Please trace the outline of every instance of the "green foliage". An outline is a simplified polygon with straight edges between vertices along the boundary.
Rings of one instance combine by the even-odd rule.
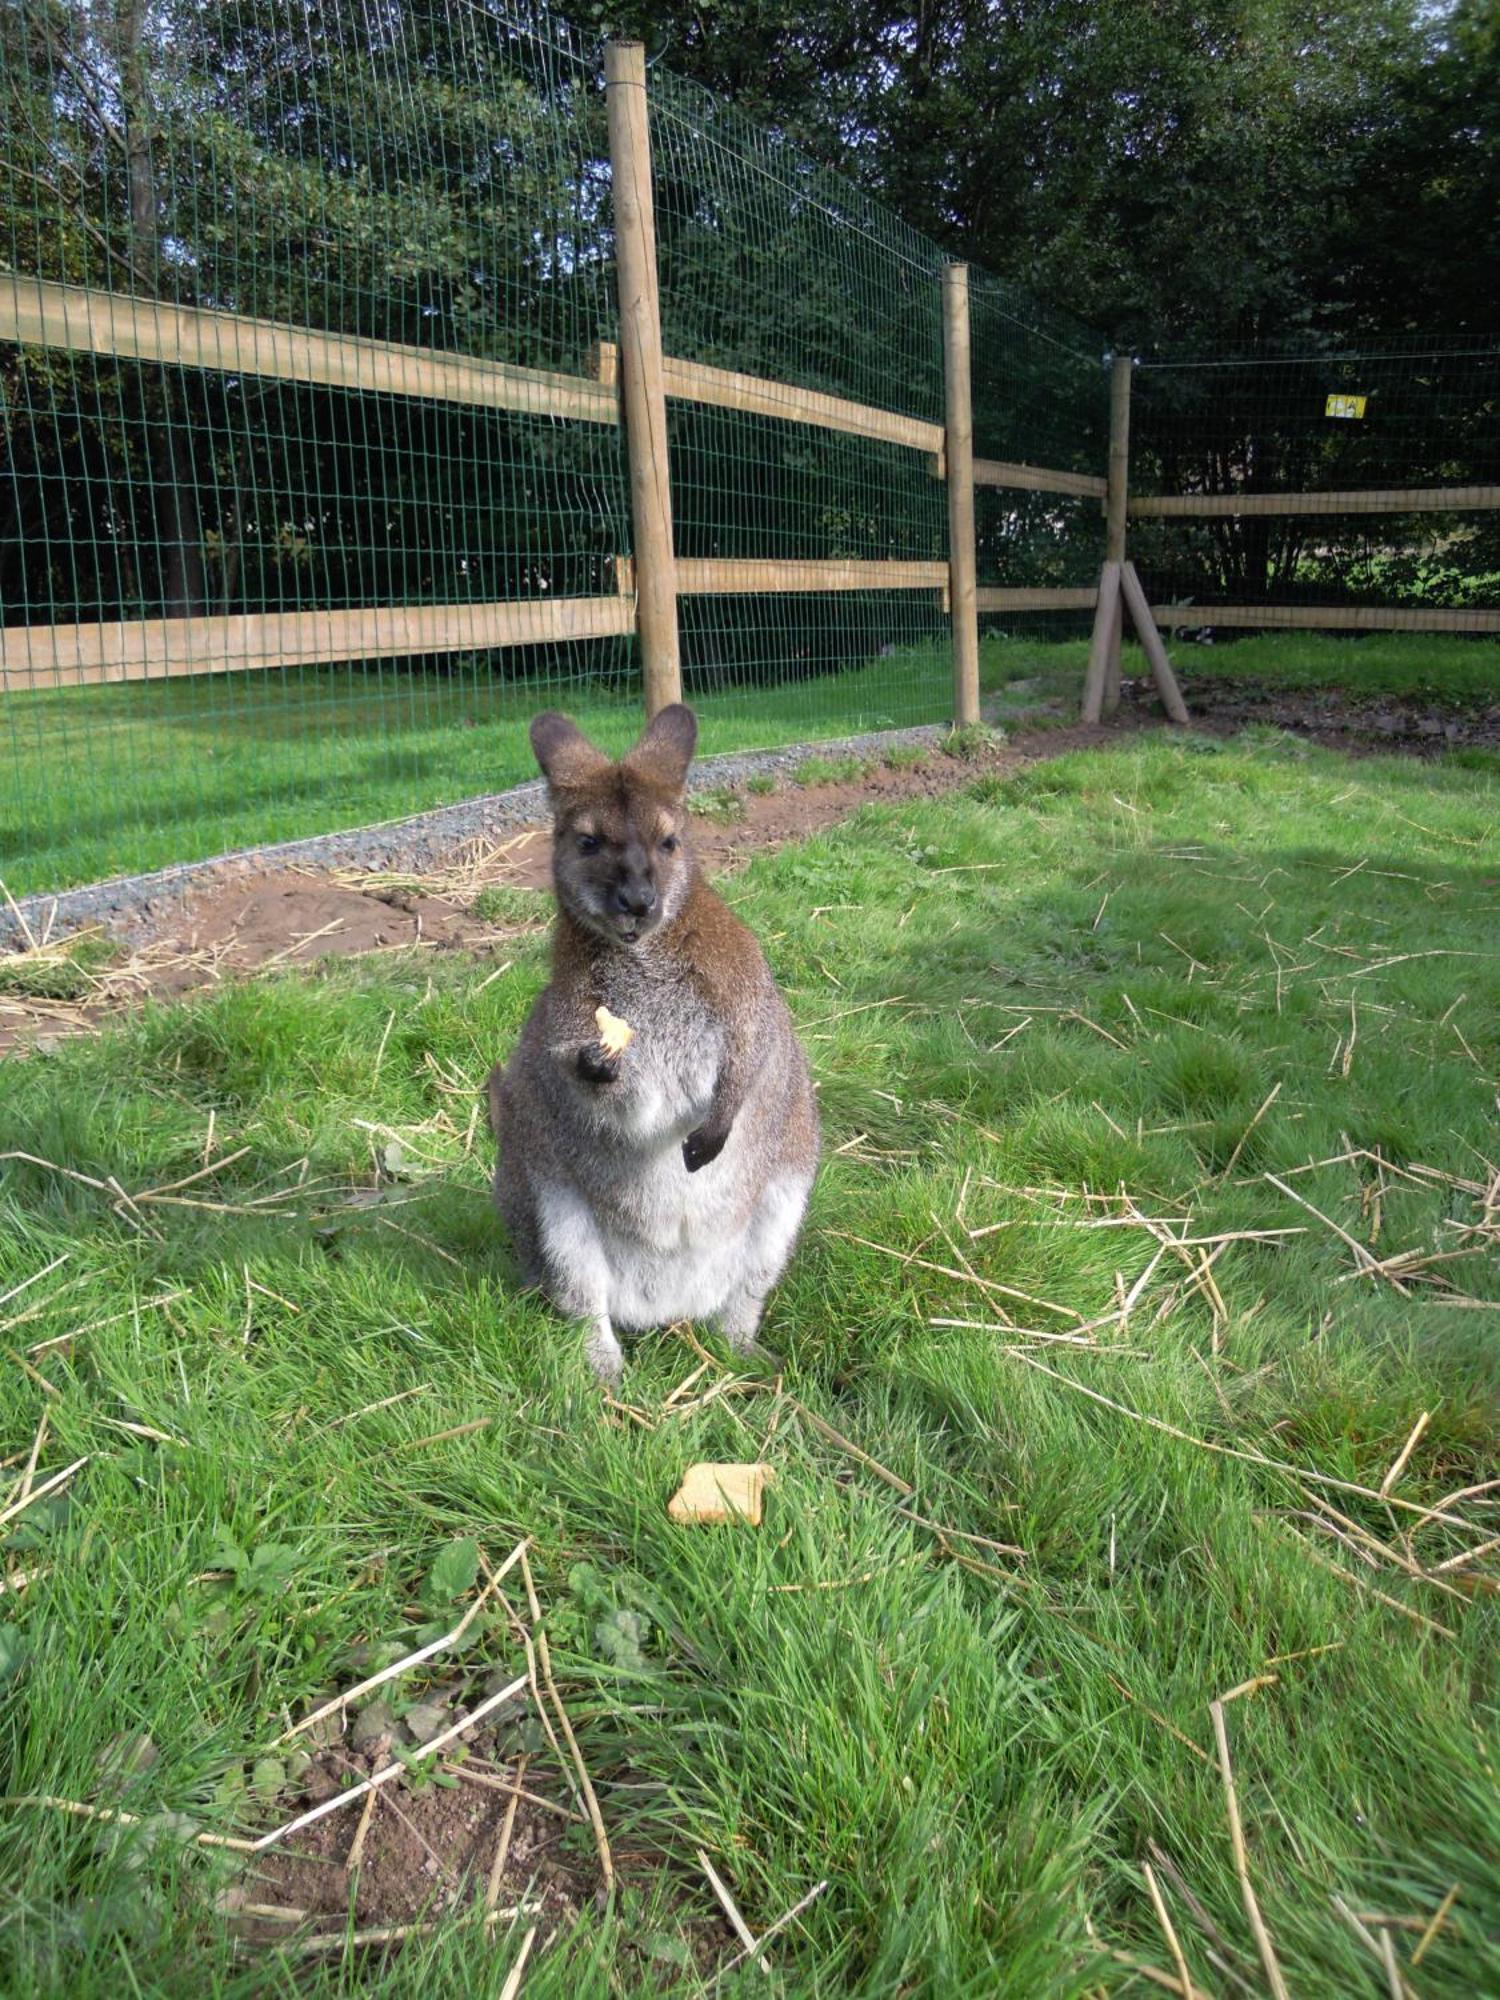
[[[692,791],[689,801],[692,814],[717,824],[729,824],[744,818],[746,808],[740,790],[731,786],[719,786]]]
[[[1298,578],[1314,586],[1327,585],[1391,605],[1487,608],[1500,601],[1500,569],[1483,567],[1497,538],[1477,533],[1443,536],[1441,552],[1434,547],[1402,551],[1379,546],[1371,536],[1345,548],[1325,546],[1300,556]]]
[[[435,1607],[445,1608],[456,1599],[465,1595],[472,1589],[479,1572],[479,1546],[471,1536],[449,1543],[434,1562],[426,1583],[426,1596]]]
[[[1162,343],[1236,349],[1268,337],[1292,343],[1424,327],[1493,333],[1500,320],[1495,244],[1500,207],[1500,32],[1489,0],[1425,9],[1412,0],[1361,0],[1329,10],[1304,0],[1202,5],[1115,0],[1086,22],[1066,0],[1018,10],[945,0],[930,8],[826,9],[792,31],[784,10],[747,0],[723,5],[600,9],[601,17],[645,33],[670,63],[854,174],[957,253],[1081,316],[1142,353]]]
[[[0,1623],[0,1685],[9,1680],[19,1672],[27,1656],[27,1641],[22,1631],[14,1623]]]
[[[553,1624],[558,1637],[601,1663],[627,1673],[646,1674],[652,1670],[648,1652],[653,1632],[649,1615],[621,1599],[640,1590],[629,1578],[611,1577],[594,1564],[575,1563],[567,1578],[568,1603]]]
[[[297,18],[260,3],[206,12],[175,4],[121,13],[136,39],[99,31],[91,11],[74,0],[29,0],[0,23],[0,118],[8,137],[0,177],[0,258],[17,271],[449,352],[582,374],[588,349],[605,332],[606,270],[592,250],[605,110],[586,59],[561,47],[559,30],[508,35],[500,21],[441,8],[390,19],[375,35],[350,16]],[[389,602],[450,602],[521,594],[521,576],[545,564],[545,587],[560,595],[598,589],[604,560],[627,545],[614,447],[595,426],[558,427],[454,404],[426,406],[209,370],[167,378],[126,361],[3,347],[0,370],[17,482],[5,533],[7,618],[66,621],[65,602],[120,616]],[[123,160],[152,198],[134,213]],[[452,469],[473,467],[456,507]],[[537,487],[552,489],[552,513],[534,504]]]
[[[298,1551],[293,1545],[274,1543],[259,1543],[248,1552],[239,1547],[222,1525],[217,1531],[213,1554],[214,1563],[229,1569],[239,1590],[248,1595],[272,1598],[285,1592],[298,1566]]]
[[[941,747],[945,754],[966,762],[972,762],[1004,745],[1007,739],[1004,730],[981,723],[973,723],[949,729],[941,739]]]

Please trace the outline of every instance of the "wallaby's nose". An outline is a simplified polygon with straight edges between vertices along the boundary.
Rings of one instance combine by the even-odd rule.
[[[616,905],[622,913],[642,919],[651,913],[656,906],[657,898],[654,888],[648,881],[622,882],[615,890]]]

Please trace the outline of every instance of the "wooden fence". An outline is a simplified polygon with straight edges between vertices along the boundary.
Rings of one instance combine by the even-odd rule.
[[[677,607],[679,596],[871,591],[936,591],[953,624],[955,717],[960,723],[978,718],[978,619],[985,615],[1094,610],[1094,630],[1082,713],[1095,720],[1117,703],[1124,614],[1135,622],[1169,713],[1186,717],[1158,627],[1201,626],[1500,632],[1500,610],[1311,606],[1148,604],[1125,550],[1128,521],[1261,515],[1451,512],[1500,507],[1500,484],[1317,493],[1205,493],[1133,497],[1128,489],[1131,362],[1114,362],[1109,463],[1105,474],[973,457],[967,269],[950,265],[944,277],[945,424],[662,352],[644,59],[640,44],[611,44],[606,69],[615,216],[620,341],[597,346],[587,375],[571,375],[0,273],[0,341],[523,413],[562,421],[625,426],[635,554],[617,561],[618,592],[592,597],[0,627],[0,692],[533,645],[638,633],[648,712],[681,697]],[[948,493],[949,550],[946,561],[675,557],[665,415],[667,400],[704,404],[869,439],[919,453]],[[1068,588],[988,588],[975,583],[974,493],[982,486],[1097,500],[1105,507],[1106,553],[1097,585]]]

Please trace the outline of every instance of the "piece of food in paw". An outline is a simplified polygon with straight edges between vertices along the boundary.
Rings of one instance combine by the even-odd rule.
[[[614,1015],[602,1005],[595,1010],[595,1019],[601,1042],[606,1052],[612,1057],[621,1055],[634,1038],[635,1030],[624,1020]]]

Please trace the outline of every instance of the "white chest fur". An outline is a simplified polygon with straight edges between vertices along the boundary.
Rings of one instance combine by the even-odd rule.
[[[649,1154],[676,1145],[702,1121],[711,1100],[716,1078],[716,1064],[697,1048],[687,1051],[670,1049],[660,1037],[642,1039],[627,1052],[625,1069],[618,1085],[604,1094],[599,1109],[602,1122]]]

